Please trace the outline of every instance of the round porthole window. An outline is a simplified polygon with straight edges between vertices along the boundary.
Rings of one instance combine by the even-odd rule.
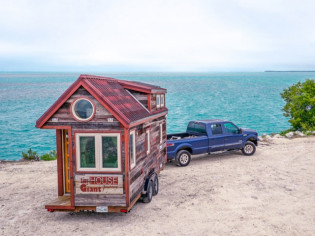
[[[72,105],[72,112],[75,118],[81,121],[87,121],[91,119],[93,117],[95,109],[93,104],[92,103],[92,102],[87,99],[83,98],[78,98],[80,99],[75,100],[73,104]]]

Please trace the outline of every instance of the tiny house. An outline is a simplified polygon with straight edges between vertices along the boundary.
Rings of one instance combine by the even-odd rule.
[[[58,184],[58,198],[44,206],[49,211],[77,211],[86,210],[100,212],[128,212],[140,197],[144,202],[150,202],[153,196],[157,194],[159,189],[158,180],[158,174],[164,167],[167,160],[166,145],[166,116],[168,112],[166,105],[165,97],[167,90],[158,86],[132,81],[121,80],[105,77],[89,75],[81,75],[36,122],[36,127],[43,129],[56,129],[57,168]]]

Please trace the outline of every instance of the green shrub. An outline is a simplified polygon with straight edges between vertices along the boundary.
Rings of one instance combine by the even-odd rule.
[[[308,131],[315,131],[315,80],[307,79],[304,83],[298,82],[297,84],[293,85],[287,89],[284,89],[283,93],[281,93],[281,97],[285,100],[286,104],[283,109],[284,113],[284,116],[289,117],[289,121],[291,124],[293,130]]]
[[[40,159],[43,160],[48,161],[55,160],[57,159],[56,150],[52,150],[54,151],[51,151],[48,153],[41,155]]]
[[[311,131],[307,131],[306,133],[305,131],[305,135],[309,136],[313,134],[312,133]]]
[[[25,160],[32,160],[39,161],[39,157],[37,153],[31,150],[31,148],[26,152],[28,153],[24,153],[22,150],[22,159]]]

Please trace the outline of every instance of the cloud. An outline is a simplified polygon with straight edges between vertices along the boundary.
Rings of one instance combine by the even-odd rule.
[[[296,1],[246,1],[242,0],[234,1],[146,1],[142,0],[126,1],[89,1],[85,0],[71,1],[2,1],[0,11],[0,60],[5,61],[8,57],[14,64],[14,58],[27,58],[34,61],[35,67],[39,60],[42,64],[65,67],[105,67],[127,65],[139,68],[145,67],[156,68],[163,70],[222,70],[226,69],[247,70],[261,70],[280,65],[284,67],[311,65],[315,58],[314,47],[315,42],[313,5],[311,1],[300,2]]]

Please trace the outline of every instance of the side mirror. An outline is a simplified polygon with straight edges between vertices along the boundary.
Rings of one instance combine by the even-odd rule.
[[[240,127],[238,131],[239,131],[239,134],[242,134],[242,129]]]

